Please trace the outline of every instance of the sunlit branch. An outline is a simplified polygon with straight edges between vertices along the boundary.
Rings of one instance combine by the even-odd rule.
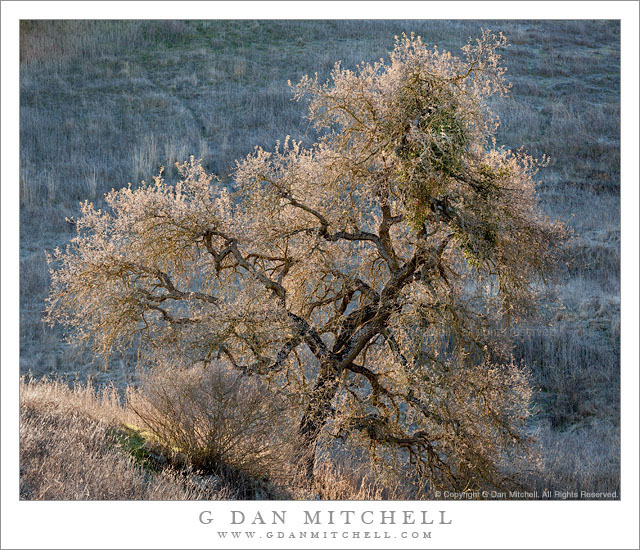
[[[217,305],[219,303],[219,299],[212,295],[196,291],[183,292],[177,289],[168,274],[158,269],[149,268],[136,263],[127,263],[123,266],[133,272],[137,271],[151,275],[157,278],[161,287],[167,291],[166,293],[158,296],[145,292],[145,297],[149,300],[158,303],[162,302],[168,299],[181,300],[195,299]]]

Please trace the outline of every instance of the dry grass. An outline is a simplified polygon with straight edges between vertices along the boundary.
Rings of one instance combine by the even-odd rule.
[[[543,462],[540,476],[532,482],[532,488],[537,490],[541,496],[544,490],[552,491],[574,491],[579,495],[581,491],[617,492],[617,497],[620,498],[620,428],[601,420],[596,419],[591,422],[573,426],[566,431],[559,432],[546,425],[541,428],[539,436]],[[563,498],[554,494],[552,498]]]
[[[166,438],[173,432],[157,422],[167,420],[175,431],[178,417],[183,435],[192,437],[199,430],[185,431],[187,418],[194,418],[195,397],[183,391],[181,405],[172,399],[173,405],[184,407],[177,416],[166,417],[167,411],[151,408],[144,395],[136,392],[133,403],[154,416],[152,423],[157,430],[152,434],[140,428],[130,429],[140,419],[134,410],[122,404],[117,391],[111,388],[98,392],[90,385],[75,385],[72,389],[60,382],[22,378],[20,397],[20,497],[31,500],[139,500],[266,499],[331,500],[415,500],[417,489],[412,483],[362,459],[356,448],[337,454],[326,453],[316,470],[315,486],[310,490],[286,473],[291,471],[291,453],[279,451],[277,462],[275,456],[251,451],[244,457],[235,454],[240,448],[216,454],[213,462],[200,463],[201,470],[193,470],[191,459],[201,459],[202,445],[185,448],[175,448],[176,441],[159,440],[156,433]],[[559,431],[544,422],[539,430],[541,465],[534,473],[517,472],[526,490],[548,491],[620,491],[619,428],[596,419]],[[225,435],[235,434],[238,446],[246,450],[262,434],[261,449],[269,448],[280,439],[272,433],[278,428],[279,418],[268,416],[272,429],[267,433],[255,424],[244,430],[234,423],[241,407],[243,418],[252,413],[245,411],[252,398],[237,393],[218,379],[215,385],[236,398],[214,407],[221,426],[214,429],[217,440],[208,439],[209,449],[221,450]],[[167,407],[165,399],[155,406]]]
[[[29,500],[170,500],[235,499],[370,500],[411,498],[411,491],[400,482],[377,479],[370,465],[347,454],[323,461],[316,471],[316,483],[312,490],[297,482],[293,474],[291,439],[283,440],[288,424],[274,405],[276,401],[261,388],[242,388],[234,385],[228,374],[204,373],[205,382],[201,385],[203,374],[170,380],[166,371],[143,377],[143,389],[129,392],[124,403],[114,387],[98,391],[92,385],[76,384],[71,388],[61,381],[22,379],[20,390],[20,497]]]
[[[401,500],[410,498],[410,492],[402,488],[400,481],[390,486],[381,484],[377,481],[368,465],[361,464],[356,466],[350,461],[341,463],[330,460],[322,463],[315,471],[315,483],[312,490],[305,489],[301,486],[294,488],[293,493],[295,499],[330,500]]]
[[[70,389],[61,383],[22,379],[20,391],[20,498],[32,500],[169,500],[224,499],[230,492],[207,485],[205,481],[169,469],[151,474],[139,466],[128,453],[119,447],[112,428],[128,416],[121,406],[114,390],[97,393],[89,386]]]
[[[618,187],[619,51],[619,26],[614,22],[576,22],[372,21],[200,21],[180,22],[110,21],[94,22],[23,21],[21,83],[22,200],[25,207],[53,203],[70,203],[155,174],[160,164],[172,171],[174,159],[185,160],[190,153],[204,159],[206,167],[224,177],[234,168],[234,162],[259,145],[270,148],[287,134],[308,141],[314,138],[303,118],[304,107],[292,101],[286,80],[297,81],[302,74],[317,72],[324,79],[338,58],[347,66],[384,56],[393,47],[393,35],[414,31],[443,48],[457,49],[484,27],[501,30],[515,43],[504,54],[514,86],[512,97],[495,104],[503,123],[499,140],[510,146],[525,145],[533,154],[551,153],[553,164],[545,179],[570,182],[583,187]]]
[[[198,500],[287,498],[291,499],[370,500],[401,498],[399,486],[380,485],[366,464],[347,458],[325,461],[318,469],[316,486],[311,490],[297,484],[292,472],[290,437],[284,442],[282,432],[288,424],[274,415],[278,410],[262,388],[242,388],[233,384],[228,374],[207,373],[170,380],[167,372],[160,372],[144,378],[143,389],[129,392],[124,403],[114,387],[98,391],[89,384],[70,387],[59,381],[22,379],[20,390],[20,497],[29,500]]]
[[[98,390],[91,384],[75,384],[71,387],[60,380],[36,379],[29,377],[22,377],[20,387],[20,407],[28,407],[60,416],[79,414],[87,417],[91,420],[101,422],[107,425],[131,422],[134,417],[126,412],[122,404],[121,398],[115,387],[109,385]]]

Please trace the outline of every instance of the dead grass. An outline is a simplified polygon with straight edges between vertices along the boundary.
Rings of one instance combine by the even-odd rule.
[[[20,193],[24,206],[37,206],[51,202],[67,204],[155,174],[161,164],[173,171],[173,159],[184,160],[191,154],[204,159],[206,167],[224,177],[256,144],[269,148],[286,134],[308,142],[314,138],[303,118],[304,107],[292,101],[286,80],[297,81],[301,75],[317,71],[321,79],[327,76],[335,61],[342,58],[344,67],[383,56],[392,48],[394,35],[414,31],[442,48],[457,49],[484,27],[503,31],[515,43],[504,54],[515,89],[511,97],[495,104],[503,123],[498,139],[512,147],[526,146],[533,154],[551,154],[553,166],[546,179],[572,181],[581,187],[600,186],[616,190],[619,180],[619,47],[619,26],[616,22],[470,21],[156,21],[24,21],[21,28],[21,130],[23,179]]]
[[[90,385],[77,384],[70,388],[62,381],[20,379],[20,498],[28,500],[194,500],[245,499],[378,500],[384,498],[401,498],[397,487],[382,486],[365,464],[348,459],[326,461],[317,469],[317,484],[311,491],[297,483],[292,473],[290,438],[284,441],[280,431],[286,428],[286,422],[274,416],[273,399],[268,399],[263,390],[239,388],[217,374],[207,376],[209,383],[196,385],[197,377],[190,376],[187,383],[167,382],[167,373],[158,373],[140,390],[130,393],[124,403],[114,387],[98,390]],[[178,414],[169,415],[167,407],[178,410]]]
[[[294,488],[293,492],[294,498],[305,500],[398,500],[409,499],[412,495],[406,487],[403,488],[399,479],[393,486],[386,486],[376,481],[375,477],[369,466],[361,464],[355,467],[352,461],[343,461],[327,460],[317,467],[315,473],[315,483],[312,490],[305,489],[300,486]]]
[[[338,454],[326,453],[316,470],[316,480],[313,489],[306,488],[291,476],[291,453],[280,452],[276,462],[253,451],[243,458],[228,452],[196,470],[188,457],[197,457],[202,447],[178,448],[176,439],[170,443],[135,425],[140,419],[135,411],[122,402],[115,388],[98,391],[88,385],[77,385],[72,388],[61,382],[22,378],[20,390],[20,497],[29,500],[198,500],[224,499],[371,500],[411,500],[416,498],[416,488],[411,483],[359,458],[356,451]],[[620,491],[619,428],[595,417],[559,431],[544,421],[538,431],[541,465],[534,473],[517,472],[525,490],[551,491],[554,498],[563,498],[553,491]],[[217,408],[217,420],[225,425],[215,430],[219,441],[207,440],[217,450],[224,444],[224,434],[234,434],[242,448],[254,443],[259,431],[255,427],[234,432],[232,427],[239,408],[248,406],[246,398],[226,401]],[[264,449],[278,440],[272,432],[278,428],[278,418],[268,417],[272,427],[259,446]],[[188,408],[194,408],[194,396],[185,394]],[[137,394],[135,404],[139,409],[144,398]],[[189,414],[182,411],[182,429]],[[160,434],[169,434],[164,426]],[[175,426],[174,417],[167,419]]]
[[[102,423],[91,420],[77,411],[67,415],[61,415],[53,411],[42,411],[25,405],[21,411],[21,426],[20,449],[21,463],[20,498],[31,500],[185,500],[211,498],[208,494],[193,481],[168,471],[149,476],[134,463],[130,457],[114,448],[114,443]]]
[[[230,494],[221,488],[216,491],[201,480],[169,469],[154,473],[147,472],[137,464],[130,455],[118,447],[111,428],[127,417],[114,390],[103,391],[99,395],[90,387],[77,387],[70,389],[58,382],[23,380],[20,389],[20,498],[31,500],[169,500],[224,499]]]
[[[60,380],[36,379],[29,377],[22,377],[20,387],[20,407],[28,407],[61,416],[79,414],[88,417],[92,420],[111,425],[133,421],[133,416],[125,411],[120,397],[115,387],[109,386],[97,389],[91,384],[75,384],[71,387]]]
[[[550,491],[552,498],[564,498],[553,493],[557,491],[577,491],[579,499],[580,491],[617,492],[617,498],[620,498],[620,434],[619,427],[598,419],[589,422],[574,425],[565,431],[557,431],[547,424],[542,427],[539,434],[543,462],[540,477],[534,480],[532,486],[541,496],[544,490]]]

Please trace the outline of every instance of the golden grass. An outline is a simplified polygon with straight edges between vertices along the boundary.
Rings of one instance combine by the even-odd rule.
[[[31,500],[170,500],[225,499],[229,493],[224,490],[215,491],[203,481],[170,469],[151,474],[135,463],[131,456],[118,447],[110,429],[127,416],[113,391],[102,392],[99,396],[90,386],[68,388],[58,382],[23,380],[20,389],[20,498]]]
[[[327,452],[316,469],[314,488],[306,488],[291,475],[290,456],[284,452],[260,475],[253,471],[239,471],[236,465],[218,462],[214,473],[193,470],[184,458],[186,450],[178,448],[169,449],[151,432],[142,427],[136,414],[121,402],[115,390],[109,389],[99,392],[89,385],[76,385],[72,389],[60,381],[22,379],[20,389],[20,498],[27,500],[222,500],[234,499],[355,500],[411,500],[416,498],[416,487],[406,480],[389,475],[349,451],[337,455]],[[541,466],[536,472],[520,473],[526,490],[573,491],[589,490],[620,491],[619,428],[594,420],[561,433],[544,423],[539,431]],[[142,463],[133,456],[141,449],[154,460]],[[135,438],[145,443],[140,447],[130,445]],[[248,433],[245,444],[256,435]],[[254,457],[255,466],[265,465]],[[227,411],[226,416],[233,417],[232,411]]]

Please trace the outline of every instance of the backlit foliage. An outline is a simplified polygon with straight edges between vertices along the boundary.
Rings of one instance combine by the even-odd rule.
[[[464,48],[461,57],[426,47],[418,37],[399,37],[388,61],[361,64],[353,72],[336,65],[327,83],[305,76],[293,89],[295,98],[309,100],[309,118],[321,136],[309,150],[288,137],[270,153],[258,148],[236,167],[232,193],[193,159],[179,166],[181,180],[172,185],[159,176],[153,182],[108,193],[104,212],[85,202],[78,223],[78,237],[65,249],[54,252],[48,319],[71,327],[73,338],[89,338],[101,354],[139,343],[143,354],[206,364],[222,362],[240,372],[264,377],[274,391],[286,393],[298,404],[299,470],[311,481],[318,444],[330,437],[352,438],[377,457],[410,473],[427,495],[435,487],[470,489],[510,485],[503,464],[526,456],[530,390],[524,370],[510,363],[501,328],[535,308],[535,283],[544,280],[553,266],[553,247],[564,231],[538,214],[533,176],[539,163],[524,152],[499,149],[492,138],[498,123],[486,104],[491,96],[509,91],[499,53],[505,38],[487,32]]]

